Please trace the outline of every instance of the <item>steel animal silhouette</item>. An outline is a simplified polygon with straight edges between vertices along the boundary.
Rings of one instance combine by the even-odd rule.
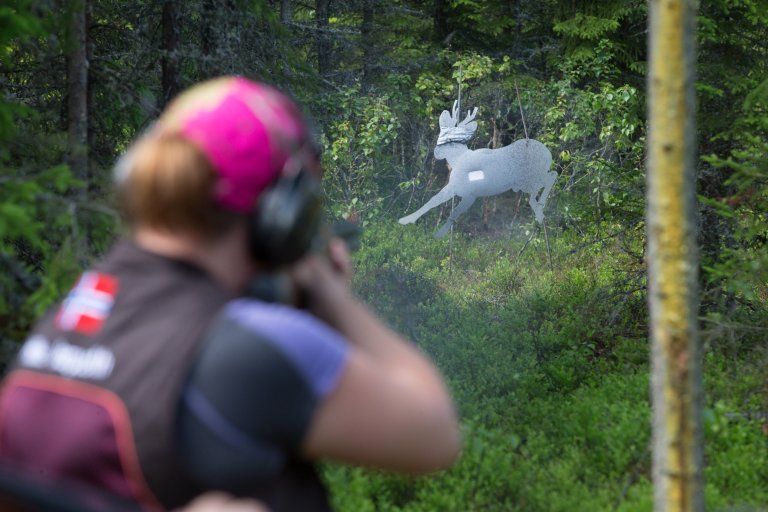
[[[551,152],[545,145],[534,139],[522,139],[502,148],[470,150],[465,144],[475,132],[477,124],[474,120],[477,113],[477,107],[460,122],[458,118],[458,105],[455,101],[451,114],[446,110],[441,113],[439,123],[441,129],[434,152],[435,159],[446,159],[450,170],[449,183],[415,212],[398,220],[402,225],[413,223],[429,210],[455,196],[461,197],[461,201],[451,213],[447,221],[434,235],[438,239],[444,237],[456,221],[478,198],[496,195],[508,190],[519,191],[530,194],[529,203],[538,222],[543,222],[544,215],[543,211],[549,194],[558,174],[550,169],[552,158]]]

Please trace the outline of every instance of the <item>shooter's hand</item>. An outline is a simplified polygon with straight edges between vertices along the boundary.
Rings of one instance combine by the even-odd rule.
[[[175,512],[268,512],[268,508],[259,502],[248,499],[236,499],[226,494],[218,492],[209,492],[199,497],[182,509]]]
[[[292,280],[307,309],[323,320],[332,325],[336,323],[337,315],[343,314],[344,304],[352,298],[349,288],[352,275],[352,269],[351,258],[345,242],[338,238],[331,238],[328,243],[327,252],[322,255],[311,253],[294,265],[291,271]]]
[[[327,257],[329,262],[336,273],[342,277],[349,284],[351,283],[353,271],[351,258],[347,242],[339,238],[333,238],[329,241]]]

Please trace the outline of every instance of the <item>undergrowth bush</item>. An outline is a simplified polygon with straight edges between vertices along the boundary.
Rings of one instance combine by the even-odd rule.
[[[598,510],[649,511],[652,507],[647,327],[643,272],[624,242],[586,245],[563,234],[549,234],[554,269],[549,271],[546,245],[532,241],[524,250],[526,226],[504,238],[478,240],[457,232],[445,240],[435,241],[427,228],[381,223],[367,227],[362,248],[355,258],[357,267],[355,290],[394,327],[405,333],[430,355],[445,375],[460,411],[464,428],[464,450],[453,468],[427,477],[405,477],[335,465],[325,466],[323,472],[338,511],[594,511]],[[755,397],[766,383],[764,367],[753,361],[739,377],[720,352],[708,350],[706,362],[707,410],[707,501],[717,511],[768,504],[768,460],[754,454],[767,448],[760,416],[743,416],[744,404],[751,404],[750,412],[765,411],[765,403]]]

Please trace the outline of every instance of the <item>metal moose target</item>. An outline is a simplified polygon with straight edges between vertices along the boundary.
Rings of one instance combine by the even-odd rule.
[[[538,222],[543,224],[545,204],[558,174],[550,169],[552,161],[552,154],[545,145],[534,139],[522,139],[500,149],[483,149],[470,150],[466,144],[476,131],[478,125],[474,120],[477,113],[477,107],[460,122],[458,102],[454,102],[452,112],[443,111],[439,119],[440,132],[434,152],[435,159],[446,159],[450,170],[449,183],[415,212],[399,219],[400,224],[411,224],[431,209],[456,196],[461,197],[461,201],[451,213],[447,221],[433,236],[439,239],[445,236],[461,214],[465,213],[478,197],[489,197],[511,190],[530,194],[529,203]]]

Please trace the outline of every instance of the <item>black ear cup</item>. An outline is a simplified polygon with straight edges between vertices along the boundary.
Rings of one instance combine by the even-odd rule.
[[[250,216],[250,247],[252,255],[258,262],[274,267],[289,265],[295,262],[309,251],[319,232],[322,219],[323,197],[320,179],[309,171],[301,170],[293,175],[282,177],[263,193],[254,211]]]

